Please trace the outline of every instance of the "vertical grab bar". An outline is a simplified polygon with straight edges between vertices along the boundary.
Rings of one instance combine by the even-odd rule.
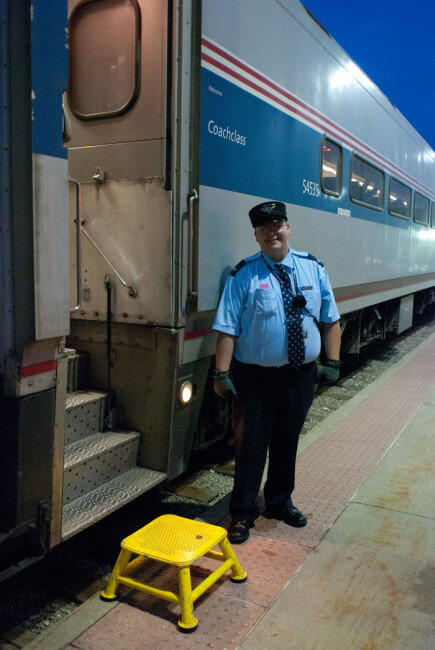
[[[188,215],[187,213],[189,231],[188,238],[188,287],[187,296],[188,300],[192,300],[197,296],[197,292],[193,288],[193,241],[194,219],[194,202],[199,200],[198,192],[194,189],[191,189],[188,195]]]
[[[80,308],[81,304],[80,295],[81,267],[81,239],[80,235],[81,225],[81,190],[79,180],[69,177],[67,182],[76,186],[76,300],[77,298],[76,305],[70,309],[70,313],[77,312]]]

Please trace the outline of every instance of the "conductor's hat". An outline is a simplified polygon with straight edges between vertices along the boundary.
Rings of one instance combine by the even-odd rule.
[[[249,215],[253,228],[272,222],[276,222],[284,220],[287,221],[286,208],[284,203],[276,201],[266,202],[256,205],[249,211]]]

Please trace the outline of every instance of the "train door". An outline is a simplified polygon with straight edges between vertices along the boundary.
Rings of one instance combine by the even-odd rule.
[[[72,316],[79,321],[103,321],[106,314],[106,299],[105,278],[109,274],[113,280],[113,321],[134,324],[143,322],[167,326],[173,324],[174,316],[171,301],[171,194],[165,188],[167,153],[166,125],[167,121],[167,97],[168,19],[166,3],[158,0],[143,2],[132,0],[95,0],[87,2],[72,0],[69,4],[69,86],[66,105],[66,144],[69,149],[69,175],[80,183],[81,203],[80,215],[82,228],[79,238],[82,261],[79,296],[80,308]],[[71,290],[77,295],[75,266],[77,257],[76,232],[71,228]]]
[[[183,340],[189,257],[187,208],[190,182],[190,2],[176,3],[157,0],[70,0],[68,5],[69,39],[69,84],[64,99],[65,133],[70,181],[70,266],[71,330],[67,342],[70,358],[70,384],[67,399],[66,450],[86,448],[89,432],[105,450],[80,460],[79,479],[75,459],[73,477],[65,467],[63,495],[63,539],[164,479],[183,470],[191,447],[189,411],[180,414],[178,365]],[[110,457],[106,457],[108,441],[113,438]]]

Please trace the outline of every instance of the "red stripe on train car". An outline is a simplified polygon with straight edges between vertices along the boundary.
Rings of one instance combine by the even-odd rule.
[[[257,79],[268,86],[275,92],[297,104],[312,115],[318,118],[336,131],[341,132],[339,137],[349,148],[357,150],[362,155],[370,159],[377,165],[390,168],[390,173],[400,175],[406,183],[410,183],[421,191],[434,196],[433,192],[416,179],[372,148],[328,118],[263,75],[209,41],[203,37],[202,44],[207,48],[228,61],[251,76]],[[203,52],[201,58],[259,92],[310,122],[336,139],[338,135],[330,132],[323,124],[316,123],[306,115],[299,112],[292,107],[280,101],[277,97],[273,97],[266,91],[249,82],[247,78],[243,78],[233,71]]]
[[[212,332],[212,328],[208,327],[204,328],[190,331],[185,333],[185,340],[188,340],[208,335]]]
[[[21,367],[20,374],[25,377],[40,374],[51,371],[56,370],[57,366],[56,360],[51,360],[49,361],[41,362],[39,363]]]

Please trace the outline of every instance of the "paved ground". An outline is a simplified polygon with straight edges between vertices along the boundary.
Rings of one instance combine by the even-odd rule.
[[[304,437],[298,464],[296,503],[309,515],[309,523],[305,529],[293,529],[280,522],[258,518],[250,541],[235,550],[249,575],[248,583],[237,585],[224,576],[194,607],[200,625],[194,634],[182,635],[177,629],[178,607],[132,592],[123,592],[123,601],[115,605],[92,600],[77,609],[73,615],[48,635],[27,646],[47,650],[66,647],[87,650],[163,648],[293,648],[314,649],[429,648],[431,643],[430,593],[431,537],[434,533],[433,484],[433,433],[435,429],[435,335],[428,340]],[[154,584],[173,588],[175,575],[169,570],[154,573]],[[210,560],[203,560],[191,574],[194,585],[210,570]]]
[[[428,650],[434,647],[435,637],[434,621],[435,603],[435,527],[434,470],[435,390],[417,412],[371,475],[357,493],[315,550],[307,559],[242,645],[247,650],[270,648],[294,648],[308,650],[392,648],[396,650]]]

